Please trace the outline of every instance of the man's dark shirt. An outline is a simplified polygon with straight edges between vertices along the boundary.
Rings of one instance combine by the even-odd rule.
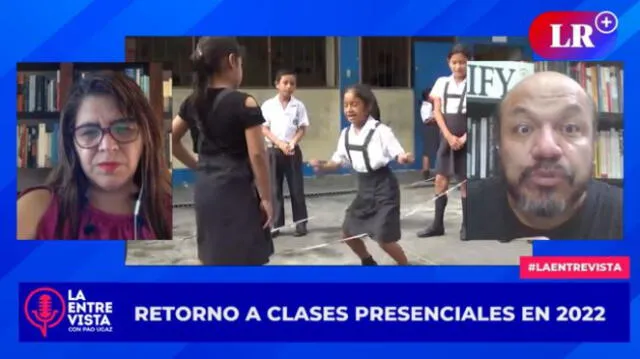
[[[506,184],[502,180],[493,178],[475,181],[471,181],[468,186],[466,230],[469,239],[509,240],[520,238],[537,237],[543,236],[552,239],[622,239],[623,231],[623,206],[622,189],[597,180],[592,180],[588,185],[586,199],[582,206],[571,219],[558,227],[550,230],[536,230],[528,227],[521,223],[509,205],[507,198]]]

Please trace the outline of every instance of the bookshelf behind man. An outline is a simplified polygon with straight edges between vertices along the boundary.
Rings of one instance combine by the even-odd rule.
[[[621,186],[624,178],[624,163],[623,138],[624,124],[623,119],[624,97],[624,68],[622,63],[618,62],[539,62],[535,64],[536,71],[555,71],[560,72],[571,77],[579,83],[593,100],[595,105],[598,118],[598,124],[594,150],[594,177],[609,183]]]
[[[608,62],[538,62],[534,64],[534,72],[547,71],[556,71],[567,75],[573,78],[584,87],[588,95],[592,97],[596,107],[598,119],[597,134],[594,146],[594,178],[622,187],[624,175],[623,168],[623,137],[624,71],[622,63]],[[468,98],[469,130],[468,172],[471,180],[499,175],[500,165],[496,145],[498,128],[495,119],[498,104],[500,100],[496,98],[473,98]]]

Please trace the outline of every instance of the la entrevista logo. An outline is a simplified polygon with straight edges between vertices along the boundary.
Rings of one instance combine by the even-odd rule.
[[[56,289],[49,287],[41,287],[30,291],[24,302],[24,314],[27,322],[38,330],[43,338],[47,338],[50,330],[60,330],[56,327],[66,327],[68,332],[99,333],[112,332],[113,328],[111,323],[110,316],[113,312],[113,302],[88,301],[83,290],[68,290],[66,298]]]

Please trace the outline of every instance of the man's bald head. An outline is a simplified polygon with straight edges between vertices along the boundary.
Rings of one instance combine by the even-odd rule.
[[[576,102],[587,105],[590,113],[593,117],[594,135],[596,134],[598,116],[596,106],[592,98],[579,83],[572,78],[559,72],[549,71],[544,72],[538,72],[525,78],[513,87],[503,98],[500,103],[499,110],[500,117],[505,116],[505,111],[516,106],[518,101],[523,98],[532,98],[537,97],[542,99],[547,98],[554,98],[570,96],[575,98]]]

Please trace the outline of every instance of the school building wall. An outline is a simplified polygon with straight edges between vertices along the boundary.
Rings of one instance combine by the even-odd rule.
[[[301,144],[305,162],[311,159],[328,159],[336,149],[339,132],[348,124],[342,113],[342,94],[347,87],[360,82],[360,39],[356,37],[337,37],[327,39],[327,75],[329,84],[335,83],[335,87],[323,88],[299,88],[295,94],[306,106],[311,124]],[[384,122],[389,123],[405,150],[416,154],[416,162],[411,166],[395,166],[396,170],[418,169],[421,165],[420,160],[422,148],[422,131],[418,108],[423,87],[414,85],[414,88],[374,88]],[[174,184],[191,183],[194,178],[193,173],[174,157],[172,161]],[[260,103],[277,94],[274,88],[248,88],[243,90],[254,96]],[[188,88],[173,88],[173,107],[176,112],[181,103],[192,91]],[[187,135],[181,140],[187,149],[192,149],[191,137]],[[304,176],[313,176],[313,170],[305,164]],[[415,56],[407,65],[407,71],[411,71]],[[439,57],[436,61],[444,63],[446,58]],[[443,76],[449,73],[437,73],[430,76]],[[337,41],[337,46],[333,45],[332,41]],[[453,44],[445,44],[448,49]],[[337,70],[338,76],[334,76]]]

